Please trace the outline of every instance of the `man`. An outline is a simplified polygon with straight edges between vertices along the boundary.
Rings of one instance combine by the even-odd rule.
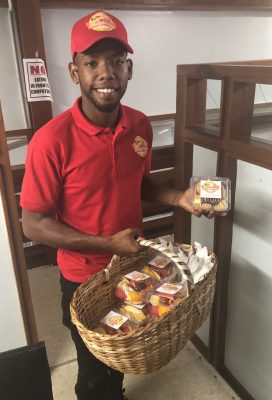
[[[58,248],[58,263],[61,273],[63,322],[70,330],[77,352],[79,370],[75,391],[79,400],[115,400],[124,399],[122,386],[123,374],[106,366],[92,356],[86,348],[70,318],[69,305],[74,290],[84,281],[108,264],[113,254],[128,256],[137,254],[141,249],[136,239],[141,234],[142,222],[141,199],[182,207],[188,211],[193,212],[190,202],[190,191],[179,192],[157,186],[149,176],[151,161],[152,131],[148,119],[144,114],[120,104],[127,87],[128,82],[132,77],[132,61],[127,58],[127,53],[134,53],[128,42],[126,31],[121,21],[108,13],[97,11],[77,21],[72,29],[71,44],[73,61],[68,65],[73,82],[80,85],[81,96],[70,109],[50,121],[36,133],[30,142],[21,197],[23,227],[25,235],[33,240]]]

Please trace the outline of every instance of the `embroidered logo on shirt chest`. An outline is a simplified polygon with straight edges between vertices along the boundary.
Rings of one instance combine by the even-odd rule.
[[[140,157],[144,157],[147,155],[148,151],[148,145],[146,141],[143,137],[139,136],[136,136],[132,145],[132,146],[134,150]]]

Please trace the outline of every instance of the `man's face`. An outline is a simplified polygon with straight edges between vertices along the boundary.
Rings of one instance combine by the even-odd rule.
[[[110,113],[118,107],[127,87],[128,80],[132,78],[132,61],[127,59],[124,47],[115,40],[109,39],[104,39],[94,45],[83,53],[78,53],[75,58],[74,63],[70,63],[70,70],[72,78],[75,82],[80,84],[82,99],[84,103],[90,110]]]

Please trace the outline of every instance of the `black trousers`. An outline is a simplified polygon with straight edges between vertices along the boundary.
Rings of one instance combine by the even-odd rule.
[[[122,387],[124,374],[107,366],[93,356],[88,350],[80,336],[75,325],[71,322],[70,309],[70,303],[73,293],[80,284],[66,280],[61,274],[60,276],[60,282],[62,293],[62,298],[61,302],[63,315],[63,324],[70,329],[72,339],[75,345],[77,353],[78,369],[78,373],[77,382],[75,386],[75,390],[78,400],[118,400],[123,399],[122,392]]]

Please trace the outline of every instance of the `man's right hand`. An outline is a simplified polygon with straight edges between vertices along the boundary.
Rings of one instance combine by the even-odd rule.
[[[135,229],[129,228],[124,230],[117,233],[109,238],[109,243],[111,250],[112,253],[121,256],[133,256],[140,252],[142,249],[142,247],[137,241],[138,236],[139,238],[140,232],[138,229]]]

